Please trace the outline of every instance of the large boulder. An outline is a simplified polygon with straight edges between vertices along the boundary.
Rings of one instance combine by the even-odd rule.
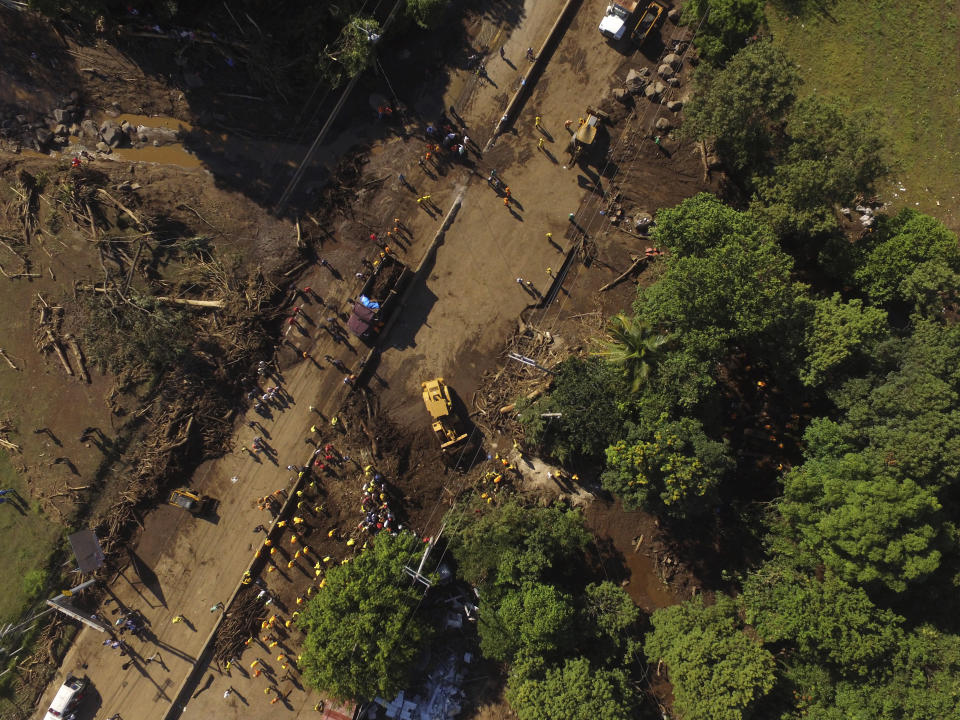
[[[112,122],[107,121],[101,126],[100,135],[104,143],[111,147],[115,147],[118,146],[124,137],[118,126]]]
[[[628,91],[639,94],[648,83],[646,76],[650,75],[648,70],[644,68],[645,73],[634,69],[630,70],[626,78],[625,85]]]
[[[99,133],[97,126],[91,119],[86,119],[81,122],[80,129],[81,136],[92,140],[97,137],[98,137]]]
[[[48,129],[43,127],[35,130],[35,135],[37,143],[42,147],[44,147],[49,144],[53,137],[53,133]]]
[[[671,77],[665,79],[668,85],[675,88],[680,86],[680,80],[677,76]]]
[[[673,124],[672,121],[665,117],[660,117],[662,118],[658,118],[655,124],[656,129],[663,131],[667,131],[673,128]]]
[[[666,107],[673,112],[679,112],[682,108],[684,104],[680,101],[670,101],[666,103]]]
[[[140,125],[136,128],[137,137],[138,141],[147,144],[152,144],[156,146],[176,143],[178,140],[177,135],[177,131],[167,128],[151,127]]]
[[[680,23],[681,17],[681,12],[678,8],[674,7],[668,11],[667,18],[672,22],[676,24]]]
[[[659,76],[663,78],[667,78],[671,77],[675,74],[673,68],[668,64],[665,63],[660,65],[657,72]]]
[[[678,71],[682,65],[682,58],[675,53],[668,53],[663,59],[663,63],[669,65],[674,71]]]
[[[643,92],[645,97],[646,97],[652,101],[656,101],[658,98],[660,93],[658,93],[656,87],[662,83],[651,83],[645,87]]]

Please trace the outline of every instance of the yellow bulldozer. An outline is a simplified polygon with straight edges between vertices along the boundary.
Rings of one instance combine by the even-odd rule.
[[[584,151],[589,151],[594,144],[597,134],[599,125],[609,117],[607,113],[591,107],[587,107],[586,114],[573,134],[568,149],[572,156],[572,161],[576,161]]]
[[[468,436],[466,432],[462,432],[459,421],[453,409],[453,405],[449,389],[442,377],[421,383],[423,400],[426,408],[433,420],[432,428],[441,444],[441,450],[448,455],[460,448],[466,441]]]

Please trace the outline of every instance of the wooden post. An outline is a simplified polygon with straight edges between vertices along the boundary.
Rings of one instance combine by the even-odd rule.
[[[69,334],[64,338],[77,363],[81,378],[87,383],[91,382],[87,371],[82,353],[76,338],[73,335]]]
[[[46,336],[50,345],[56,353],[68,375],[73,376],[74,373],[61,347],[50,329],[46,329]]]
[[[4,359],[12,369],[19,371],[19,369],[10,358],[7,354],[3,348],[0,348],[0,358]]]

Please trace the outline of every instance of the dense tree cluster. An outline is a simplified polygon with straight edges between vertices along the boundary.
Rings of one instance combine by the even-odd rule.
[[[960,503],[960,329],[956,321],[960,255],[957,236],[935,219],[910,209],[877,217],[872,227],[851,229],[838,210],[868,192],[884,171],[880,147],[863,121],[818,100],[799,100],[795,69],[770,43],[756,42],[724,60],[720,42],[716,64],[699,70],[697,94],[688,107],[688,133],[712,141],[750,199],[739,210],[705,194],[658,213],[653,239],[666,250],[653,284],[639,288],[632,313],[613,317],[599,353],[589,360],[567,360],[550,395],[527,406],[521,420],[529,426],[543,409],[580,410],[580,424],[553,425],[548,443],[543,434],[528,433],[528,440],[554,456],[603,463],[602,484],[630,507],[643,507],[694,533],[712,511],[764,502],[768,559],[742,574],[736,600],[718,593],[712,605],[697,599],[653,613],[644,648],[648,660],[665,666],[674,689],[674,711],[683,718],[799,718],[907,720],[955,716],[960,703],[960,624],[953,609],[960,578],[957,520]],[[713,6],[734,8],[738,3],[688,3],[688,13]],[[614,373],[603,383],[597,358]],[[595,692],[617,685],[605,677]]]
[[[875,182],[885,174],[886,166],[882,158],[880,141],[867,119],[846,114],[839,106],[814,98],[797,101],[801,84],[797,71],[785,54],[768,41],[757,41],[740,50],[723,67],[703,66],[695,73],[696,91],[686,109],[685,135],[709,142],[752,199],[754,209],[778,236],[809,239],[837,230],[836,207],[848,204],[859,195],[871,196]]]
[[[412,586],[403,570],[404,566],[414,562],[421,548],[418,538],[408,533],[393,535],[382,533],[371,546],[349,563],[333,567],[325,575],[325,584],[312,599],[296,622],[307,634],[299,664],[305,681],[341,699],[368,699],[378,696],[391,697],[407,685],[416,659],[431,636],[432,627],[423,614],[416,613],[422,593]]]
[[[479,638],[483,655],[506,664],[509,669],[507,696],[519,718],[531,720],[549,717],[558,720],[615,719],[631,717],[639,703],[630,678],[641,656],[638,632],[639,611],[623,590],[610,582],[586,582],[589,572],[584,558],[591,538],[578,511],[555,507],[526,507],[512,502],[499,507],[485,507],[481,514],[459,528],[451,543],[462,577],[477,587],[481,600]]]

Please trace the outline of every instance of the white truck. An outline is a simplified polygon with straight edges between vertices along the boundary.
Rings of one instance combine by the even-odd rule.
[[[606,37],[616,41],[622,41],[627,34],[630,24],[640,0],[621,0],[621,2],[614,2],[607,6],[605,14],[599,26],[600,33]]]

